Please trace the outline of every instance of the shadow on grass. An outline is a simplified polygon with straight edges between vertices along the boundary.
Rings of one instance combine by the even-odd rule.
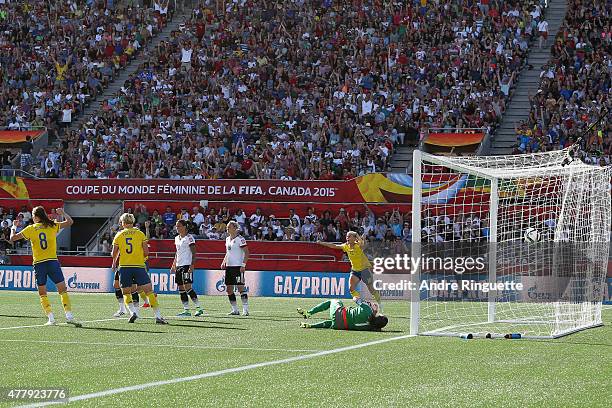
[[[229,327],[209,326],[201,325],[183,324],[179,324],[174,322],[176,321],[172,321],[170,324],[171,327],[184,327],[197,328],[206,329],[227,330],[238,330],[245,331],[249,329],[238,327]],[[214,322],[202,322],[205,323],[213,323],[214,325]]]
[[[240,316],[234,315],[236,316],[210,316],[212,317],[222,319],[234,319],[238,321],[245,320],[258,320],[265,321],[282,322],[293,321],[297,319],[295,318],[299,319],[299,317],[289,318],[279,318],[281,319],[275,318],[260,317],[248,316]]]
[[[186,319],[180,318],[173,318],[169,320],[174,323],[175,322],[183,322],[204,323],[208,323],[224,325],[229,325],[233,323],[229,322],[218,322],[207,320]],[[210,318],[215,318],[212,316],[204,316],[201,318],[205,319]]]
[[[102,327],[98,327],[84,326],[80,328],[77,329],[80,330],[94,330],[99,331],[122,332],[145,333],[149,333],[158,334],[166,333],[168,332],[160,331],[148,330],[128,329],[112,328]],[[75,329],[73,328],[71,327],[71,329]],[[65,326],[68,327],[70,326]]]
[[[44,321],[45,318],[40,316],[19,315],[12,315],[0,314],[0,317],[16,318],[35,319],[40,319]]]

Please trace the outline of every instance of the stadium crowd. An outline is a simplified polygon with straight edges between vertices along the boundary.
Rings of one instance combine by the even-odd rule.
[[[227,235],[226,225],[231,220],[237,221],[241,229],[241,233],[247,240],[276,241],[339,242],[345,240],[346,232],[352,230],[365,235],[367,240],[376,248],[383,250],[398,250],[400,254],[407,250],[407,246],[412,238],[410,213],[402,214],[398,207],[377,215],[365,204],[362,211],[356,210],[349,214],[343,207],[337,213],[327,210],[317,212],[314,208],[309,208],[306,214],[299,214],[290,208],[288,217],[283,218],[277,217],[273,214],[265,214],[260,207],[252,214],[246,214],[242,208],[203,208],[195,205],[192,209],[183,208],[178,214],[169,207],[163,212],[155,210],[151,212],[142,204],[126,210],[135,215],[137,227],[144,231],[150,239],[174,239],[177,233],[174,227],[177,220],[182,219],[190,222],[189,232],[197,239],[210,240],[224,240]],[[437,243],[461,240],[476,242],[484,240],[488,234],[487,221],[475,213],[463,215],[455,218],[447,215],[436,215],[432,213],[426,215],[423,220],[422,233],[423,241]],[[112,237],[119,229],[119,224],[114,224],[109,234],[101,237],[99,244],[100,252],[110,253]]]
[[[477,127],[495,128],[511,94],[514,80],[524,65],[529,41],[537,37],[537,25],[543,16],[541,1],[481,1],[479,5],[469,0],[441,2],[333,2],[329,0],[281,2],[243,0],[230,2],[207,2],[193,10],[191,17],[144,61],[138,73],[127,80],[117,95],[105,101],[103,109],[80,129],[65,135],[61,149],[43,153],[33,171],[37,176],[85,177],[206,178],[340,179],[387,169],[395,146],[407,142],[417,143],[432,128]],[[226,10],[215,9],[225,3]]]
[[[583,136],[580,142],[581,149],[580,156],[586,163],[606,165],[612,164],[612,139],[610,113],[603,114],[611,105],[609,95],[611,87],[612,50],[612,33],[610,22],[612,10],[609,3],[578,0],[571,0],[568,5],[568,9],[565,20],[551,48],[551,60],[542,68],[540,88],[532,99],[532,108],[527,121],[517,125],[517,142],[515,153],[526,153],[555,150],[569,146]]]
[[[56,135],[57,131],[70,125],[75,117],[81,114],[85,106],[105,88],[137,53],[165,24],[168,14],[168,0],[158,0],[150,7],[134,7],[112,1],[99,0],[77,1],[54,1],[34,0],[29,2],[1,1],[0,14],[0,125],[12,130],[29,129],[33,127],[46,127],[50,134]],[[25,160],[22,167],[29,167],[29,160]]]

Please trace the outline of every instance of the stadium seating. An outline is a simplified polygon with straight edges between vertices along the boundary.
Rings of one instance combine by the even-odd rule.
[[[427,128],[495,127],[510,95],[515,74],[524,66],[527,46],[534,34],[532,12],[539,2],[497,3],[478,8],[466,0],[447,8],[430,3],[420,6],[367,2],[367,12],[357,3],[282,3],[270,9],[254,1],[248,8],[229,5],[224,15],[202,6],[195,9],[190,19],[155,50],[138,74],[128,80],[117,95],[106,102],[103,112],[64,140],[60,173],[65,177],[223,178],[335,179],[348,178],[369,172],[386,170],[395,146],[405,142],[406,135],[425,133]]]
[[[0,92],[0,124],[11,129],[28,129],[32,126],[45,126],[51,131],[70,125],[74,117],[80,114],[87,103],[101,92],[161,27],[163,23],[159,14],[148,8],[115,5],[111,2],[100,1],[76,2],[52,2],[37,0],[26,2],[3,2],[0,19],[0,74],[2,85]]]
[[[532,100],[532,109],[527,121],[517,127],[517,142],[515,153],[528,153],[553,150],[567,147],[582,137],[580,142],[581,150],[580,155],[587,163],[607,165],[612,164],[612,137],[610,127],[609,114],[601,118],[604,108],[609,105],[608,98],[610,86],[609,72],[612,55],[609,48],[612,38],[609,28],[610,9],[601,3],[594,3],[577,0],[571,0],[568,5],[567,15],[551,49],[552,56],[550,62],[542,68],[540,88]],[[585,132],[599,120],[590,132]]]

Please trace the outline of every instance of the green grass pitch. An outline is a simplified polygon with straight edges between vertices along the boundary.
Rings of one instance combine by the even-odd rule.
[[[70,402],[69,407],[171,406],[210,407],[242,406],[359,407],[403,406],[410,407],[500,407],[513,406],[558,407],[608,406],[612,397],[612,309],[604,308],[604,326],[555,340],[464,340],[453,338],[410,337],[354,349],[240,371],[219,373],[214,376]],[[45,321],[36,294],[31,292],[0,292],[0,387],[34,388],[47,387],[67,387],[72,397],[125,387],[187,377],[265,362],[271,362],[408,334],[408,303],[387,302],[384,308],[391,322],[383,333],[300,329],[296,306],[311,307],[317,299],[255,298],[250,299],[251,316],[226,316],[229,306],[225,297],[201,297],[206,313],[205,317],[181,319],[171,317],[181,310],[178,296],[159,296],[163,314],[170,318],[170,326],[158,326],[150,319],[142,319],[131,325],[124,319],[111,319],[118,305],[112,294],[96,295],[72,294],[75,316],[85,323],[82,329],[65,326],[40,327]],[[58,296],[54,292],[50,297],[58,323],[64,321]],[[3,399],[0,407],[27,404]],[[153,317],[152,311],[144,310],[144,316]]]

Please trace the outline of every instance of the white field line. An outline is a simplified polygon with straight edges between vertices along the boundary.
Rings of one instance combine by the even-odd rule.
[[[23,408],[28,407],[41,407],[58,404],[94,399],[132,391],[139,391],[144,389],[192,381],[245,371],[263,367],[285,364],[324,356],[358,349],[370,346],[408,338],[415,337],[415,335],[403,335],[394,337],[328,350],[320,351],[315,353],[302,355],[283,359],[258,363],[195,375],[194,376],[182,377],[118,388],[86,394],[71,397],[64,401],[50,401],[20,406]]]
[[[166,348],[189,349],[224,350],[237,350],[270,351],[297,352],[317,352],[321,350],[305,349],[289,349],[267,348],[245,347],[221,346],[210,346],[188,345],[158,344],[134,344],[130,343],[129,346],[140,347],[161,347]],[[105,346],[116,347],[125,347],[126,343],[100,342],[61,341],[47,340],[12,339],[0,339],[0,342],[27,343],[52,344],[77,345]]]

